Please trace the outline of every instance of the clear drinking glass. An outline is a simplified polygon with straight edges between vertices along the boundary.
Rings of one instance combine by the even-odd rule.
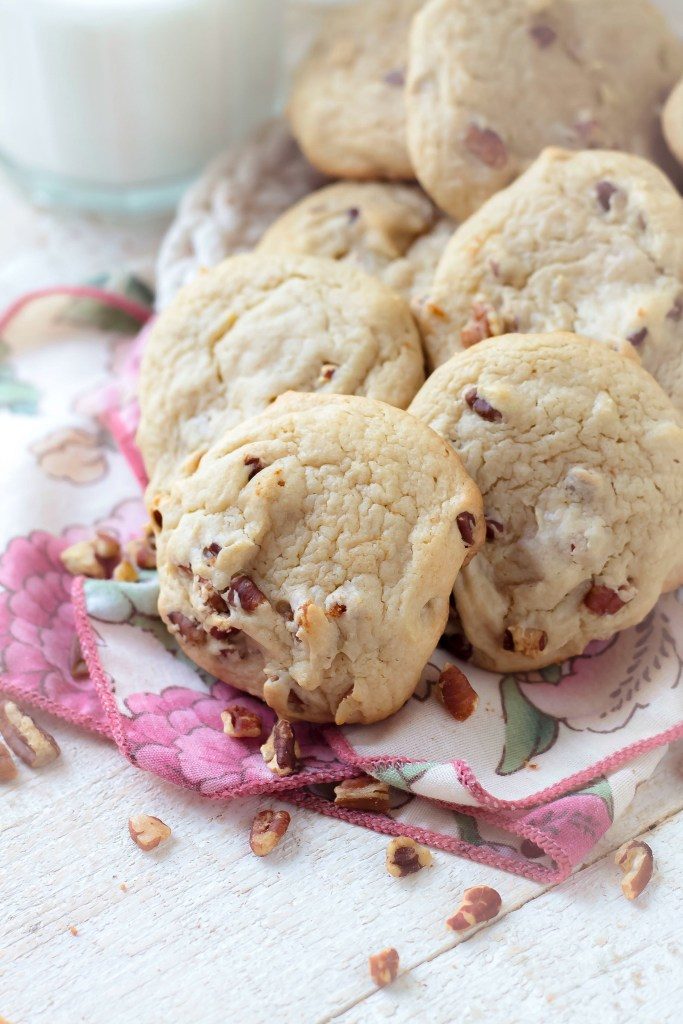
[[[110,212],[147,212],[172,205],[187,182],[225,145],[239,140],[274,112],[280,98],[283,0],[0,0],[0,162],[38,201]]]

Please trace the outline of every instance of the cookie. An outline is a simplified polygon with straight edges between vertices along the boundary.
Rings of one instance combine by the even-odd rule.
[[[662,14],[645,0],[430,0],[414,20],[410,37],[410,56],[406,95],[408,145],[416,175],[436,203],[457,220],[464,220],[495,192],[508,184],[547,147],[621,149],[670,163],[659,127],[661,101],[683,72],[683,44],[672,34]]]
[[[604,640],[645,618],[666,586],[683,568],[683,425],[667,396],[643,367],[604,345],[570,334],[493,337],[454,357],[434,372],[408,409],[451,442],[483,494],[488,540],[471,564],[459,574],[454,590],[456,608],[477,664],[501,672],[535,669],[581,653],[592,640]]]
[[[231,257],[184,288],[157,320],[144,351],[139,387],[141,418],[137,439],[153,489],[161,485],[185,456],[209,445],[220,431],[235,426],[251,415],[260,412],[286,390],[363,395],[405,408],[424,380],[423,357],[419,337],[407,304],[382,282],[349,265],[315,257],[247,254]]]
[[[244,142],[231,147],[212,161],[201,176],[184,194],[174,219],[162,241],[156,264],[156,308],[164,309],[182,286],[190,282],[205,268],[215,266],[228,256],[251,250],[271,223],[295,202],[324,183],[324,177],[312,168],[299,149],[284,119],[274,119]]]
[[[367,272],[379,277],[410,301],[419,301],[431,285],[436,267],[455,226],[452,221],[441,216],[427,196],[415,186],[394,183],[338,182],[309,195],[282,215],[266,232],[259,247],[262,252],[294,252],[322,256],[359,265]]]
[[[574,153],[548,149],[520,180],[494,197],[455,233],[440,262],[431,292],[420,310],[420,324],[431,365],[439,365],[453,354],[489,336],[515,332],[573,331],[616,346],[629,345],[679,408],[683,410],[683,201],[665,176],[649,162],[635,156],[603,151]]]
[[[409,26],[415,12],[422,6],[423,0],[360,0],[360,2],[331,13],[318,38],[296,73],[288,106],[288,114],[292,129],[303,151],[314,166],[332,176],[346,178],[414,178],[407,150],[404,92]]]
[[[664,108],[662,118],[662,125],[667,144],[679,163],[683,165],[683,78],[670,95]]]
[[[481,496],[449,445],[409,414],[366,398],[296,394],[279,398],[267,412],[222,435],[196,467],[181,475],[156,510],[161,615],[189,657],[214,675],[264,700],[282,717],[341,724],[378,721],[399,708],[412,693],[445,624],[451,588],[461,566],[484,539]]]

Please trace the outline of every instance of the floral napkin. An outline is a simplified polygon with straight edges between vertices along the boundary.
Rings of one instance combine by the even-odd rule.
[[[533,674],[500,676],[458,662],[447,651],[436,650],[411,701],[388,721],[369,727],[323,728],[297,724],[302,772],[280,780],[266,769],[256,740],[237,740],[224,735],[220,713],[233,702],[259,710],[268,729],[273,715],[261,703],[206,675],[181,653],[157,616],[157,574],[146,570],[135,583],[70,578],[61,565],[60,550],[101,527],[127,541],[139,531],[145,518],[140,495],[144,474],[133,439],[137,416],[135,381],[145,331],[132,343],[120,331],[147,320],[151,298],[134,280],[123,280],[119,294],[88,287],[13,310],[0,321],[0,412],[5,499],[0,506],[0,689],[22,701],[110,737],[132,764],[213,800],[272,793],[297,804],[390,834],[407,834],[426,843],[542,881],[559,881],[584,859],[630,802],[638,784],[651,774],[669,742],[683,734],[683,593],[667,595],[641,625],[568,661]],[[392,785],[393,807],[389,816],[344,810],[333,804],[333,783],[365,772]],[[442,666],[449,662],[459,664],[479,696],[475,712],[465,723],[456,722],[431,693]],[[85,679],[73,660],[76,629],[90,673]]]

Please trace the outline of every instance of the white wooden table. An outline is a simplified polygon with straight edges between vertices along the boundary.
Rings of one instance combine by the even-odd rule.
[[[284,844],[265,861],[250,853],[247,838],[252,815],[266,800],[217,805],[175,789],[130,767],[109,744],[58,722],[52,725],[64,754],[55,765],[39,773],[21,767],[19,779],[0,791],[0,1016],[15,1024],[225,1024],[298,1024],[400,1022],[515,1024],[541,1021],[658,1024],[680,1019],[683,982],[681,851],[683,844],[683,745],[672,749],[591,859],[572,879],[551,889],[439,852],[433,869],[399,882],[384,871],[385,838],[333,819],[296,811]],[[128,261],[149,266],[162,229],[161,223],[108,225],[80,218],[60,219],[31,209],[0,179],[0,306],[30,287],[69,282]],[[502,918],[460,943],[443,925],[465,887],[479,883],[494,885],[503,897]],[[612,852],[627,838],[644,834],[654,850],[657,868],[653,882],[639,902],[630,905],[621,894]],[[127,817],[142,810],[159,815],[173,827],[173,840],[156,854],[142,854],[127,837]],[[367,955],[393,944],[401,954],[402,977],[388,989],[376,991],[367,974]],[[683,1],[668,0],[674,14],[683,22]]]

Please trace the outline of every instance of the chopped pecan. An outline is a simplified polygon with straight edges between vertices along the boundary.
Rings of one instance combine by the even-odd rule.
[[[200,587],[203,600],[211,610],[220,615],[227,615],[230,611],[225,599],[208,581],[202,581]]]
[[[621,883],[622,892],[627,899],[632,900],[639,896],[650,882],[653,873],[654,863],[652,849],[645,843],[638,840],[631,840],[620,847],[615,856],[615,862],[624,873]]]
[[[326,363],[321,366],[320,375],[319,373],[318,383],[323,384],[329,382],[333,377],[338,367],[334,364]]]
[[[373,981],[378,987],[385,987],[394,981],[398,975],[399,965],[399,955],[395,948],[387,948],[374,955],[370,956],[368,961],[370,974]]]
[[[162,820],[157,817],[146,814],[140,814],[129,819],[128,824],[130,836],[139,848],[146,852],[156,849],[159,845],[167,840],[172,835],[171,830]]]
[[[115,568],[113,572],[113,580],[120,582],[137,582],[139,578],[138,574],[134,566],[127,560],[122,560]]]
[[[497,891],[487,886],[478,886],[465,890],[461,904],[455,914],[446,921],[447,927],[458,932],[466,931],[477,924],[487,921],[493,918],[499,913],[502,903],[501,897]]]
[[[339,618],[346,613],[347,609],[347,605],[340,603],[334,603],[329,608],[326,613],[328,618],[335,619]]]
[[[388,872],[394,877],[400,878],[417,872],[424,868],[432,865],[433,859],[430,851],[407,836],[400,836],[391,840],[388,845],[386,855],[386,864]]]
[[[274,811],[270,809],[259,811],[253,820],[250,832],[250,846],[252,851],[256,856],[263,857],[269,855],[280,843],[287,831],[291,821],[289,813],[285,811]]]
[[[469,152],[488,167],[494,169],[502,169],[508,161],[508,152],[504,142],[496,132],[489,128],[482,129],[474,123],[470,123],[464,141]]]
[[[157,568],[157,560],[156,545],[149,539],[134,542],[132,548],[133,558],[138,568],[151,570]],[[131,551],[131,545],[128,550]]]
[[[215,564],[216,559],[222,548],[217,542],[212,542],[211,544],[205,547],[202,552],[202,556],[207,565],[211,567]]]
[[[227,602],[231,607],[240,608],[247,613],[254,612],[258,606],[266,601],[266,597],[249,576],[243,575],[237,575],[232,578],[230,586],[227,592]]]
[[[34,720],[20,709],[14,702],[7,700],[0,702],[0,731],[10,749],[31,768],[40,768],[56,760],[60,754],[60,748],[52,736],[36,724]]]
[[[11,781],[17,777],[18,771],[9,751],[4,743],[0,742],[0,782],[6,782]]]
[[[291,723],[285,719],[278,719],[266,743],[261,746],[261,753],[266,764],[270,771],[281,777],[286,777],[297,772],[299,768],[300,747],[295,737]]]
[[[72,575],[83,575],[91,578],[102,579],[106,577],[105,567],[97,556],[92,541],[80,541],[62,551],[60,555],[61,562]]]
[[[495,333],[489,317],[489,310],[481,303],[474,303],[472,307],[472,315],[470,319],[460,331],[460,340],[464,347],[470,347],[493,336]]]
[[[590,589],[584,598],[583,603],[593,613],[600,616],[617,614],[624,607],[626,603],[619,595],[616,591],[604,585],[594,584]]]
[[[258,456],[245,456],[244,463],[248,470],[248,480],[252,479],[265,468],[265,465]]]
[[[502,523],[487,516],[485,520],[486,526],[486,541],[491,542],[495,541],[499,535],[503,533],[504,527]]]
[[[470,408],[483,419],[489,422],[498,422],[502,420],[502,413],[496,409],[485,399],[479,396],[476,388],[471,388],[465,395],[465,401]]]
[[[531,36],[538,45],[540,49],[544,49],[548,47],[554,42],[557,37],[557,33],[550,26],[543,24],[538,24],[530,28],[529,32]]]
[[[359,810],[387,814],[390,809],[390,791],[388,785],[368,776],[364,775],[359,777],[345,780],[335,786],[335,805],[351,810]]]
[[[475,712],[478,702],[478,695],[463,672],[454,665],[448,664],[441,672],[435,690],[437,697],[454,719],[461,722],[466,720]]]
[[[612,182],[606,181],[599,181],[596,186],[596,192],[599,204],[606,213],[611,209],[613,197],[620,191]]]
[[[401,68],[395,68],[386,73],[383,78],[384,82],[390,85],[400,88],[405,85],[405,71]]]
[[[203,644],[206,640],[206,635],[199,622],[190,618],[179,612],[172,612],[168,614],[168,621],[174,627],[174,631],[189,643],[196,644]]]
[[[649,332],[647,327],[644,327],[639,330],[629,335],[626,339],[635,347],[639,347],[645,340]]]
[[[461,513],[456,517],[456,521],[462,540],[466,547],[471,546],[474,542],[474,538],[476,523],[476,519],[473,513],[467,511]]]
[[[240,739],[249,738],[260,738],[262,731],[262,720],[258,714],[240,705],[234,705],[221,713],[224,733],[232,737]]]
[[[503,649],[516,652],[528,657],[535,657],[547,647],[548,635],[544,630],[513,625],[505,630],[503,637]]]
[[[683,295],[679,295],[674,304],[667,314],[667,319],[677,323],[680,322],[683,316]]]

